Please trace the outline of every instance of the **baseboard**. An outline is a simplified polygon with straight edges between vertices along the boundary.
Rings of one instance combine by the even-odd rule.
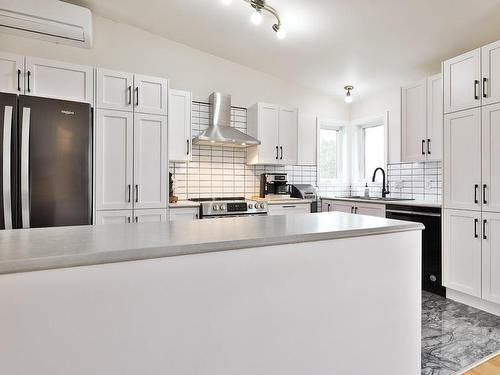
[[[447,288],[446,291],[446,297],[450,299],[467,305],[487,312],[495,315],[500,316],[500,305],[495,303],[490,302],[477,297],[471,296],[464,293]]]

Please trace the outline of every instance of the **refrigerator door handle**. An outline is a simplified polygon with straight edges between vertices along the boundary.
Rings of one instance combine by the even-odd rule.
[[[4,225],[5,229],[12,229],[12,212],[11,189],[11,151],[13,107],[11,106],[5,106],[4,116],[3,139],[3,196],[4,218]]]
[[[21,133],[21,202],[22,224],[22,228],[30,228],[30,208],[29,185],[29,161],[30,127],[30,116],[31,108],[24,107],[22,112]]]

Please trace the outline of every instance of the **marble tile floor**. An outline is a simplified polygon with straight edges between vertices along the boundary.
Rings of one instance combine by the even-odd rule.
[[[422,375],[450,375],[470,365],[495,352],[500,350],[500,317],[479,310],[427,292],[422,291]]]

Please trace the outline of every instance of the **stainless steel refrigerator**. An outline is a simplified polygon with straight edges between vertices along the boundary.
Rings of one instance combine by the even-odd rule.
[[[92,216],[92,121],[90,104],[29,96],[0,93],[0,229],[32,228],[91,224]]]

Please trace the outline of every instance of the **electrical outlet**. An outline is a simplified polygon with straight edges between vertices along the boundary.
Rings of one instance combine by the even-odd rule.
[[[428,178],[427,180],[426,178],[425,184],[425,188],[429,190],[432,189],[434,184],[432,179]]]

